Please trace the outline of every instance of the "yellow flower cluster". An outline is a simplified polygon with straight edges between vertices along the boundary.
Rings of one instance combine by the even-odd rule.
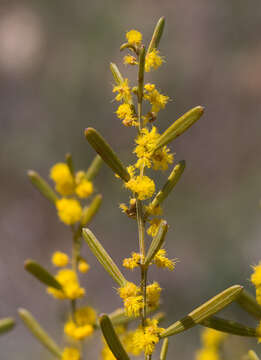
[[[162,332],[164,329],[158,327],[158,321],[154,319],[155,320],[147,320],[147,324],[148,324],[144,329],[140,328],[136,331],[133,337],[133,341],[135,346],[139,352],[143,351],[146,356],[150,355],[154,352],[155,348],[155,346],[159,341],[159,337]]]
[[[60,299],[69,299],[73,300],[84,296],[85,292],[84,288],[81,288],[78,281],[76,273],[73,270],[69,269],[63,269],[59,271],[55,277],[58,282],[62,285],[63,290],[58,290],[54,288],[50,287],[47,288],[47,292],[53,295],[55,298]]]
[[[94,326],[96,323],[96,319],[97,317],[96,312],[93,308],[86,306],[88,307],[83,307],[76,310],[74,315],[74,319],[70,319],[66,323],[64,327],[64,330],[65,334],[75,340],[81,340],[93,334],[94,330]]]
[[[139,287],[137,287],[134,283],[130,282],[129,281],[126,285],[118,289],[119,296],[123,299],[124,303],[125,312],[128,317],[135,317],[139,316],[140,312],[143,307],[144,301],[143,302],[143,297],[144,296],[140,295],[141,291]]]
[[[128,44],[136,46],[141,44],[142,40],[142,35],[139,31],[135,30],[131,30],[126,33],[126,37]]]
[[[159,50],[155,49],[153,49],[148,53],[147,53],[145,61],[145,70],[146,72],[150,72],[151,70],[155,70],[157,69],[161,66],[163,62],[163,58],[159,55]]]
[[[151,111],[157,113],[162,109],[164,109],[166,105],[169,100],[169,97],[165,95],[159,93],[154,84],[151,84],[149,83],[144,86],[145,91],[144,98],[145,99],[150,102],[150,103],[152,106]]]
[[[153,283],[147,286],[146,291],[147,303],[148,307],[153,309],[154,308],[158,307],[159,305],[160,296],[162,289],[157,282],[153,282]]]
[[[80,360],[80,353],[78,349],[74,348],[65,348],[62,354],[62,360]]]
[[[57,163],[51,168],[50,173],[50,178],[54,181],[56,190],[62,197],[56,201],[56,206],[59,217],[61,221],[67,225],[72,225],[80,221],[82,216],[82,208],[80,203],[75,197],[75,196],[81,199],[87,198],[92,194],[94,190],[92,182],[88,181],[84,172],[82,171],[77,172],[74,176],[71,172],[69,166],[65,163]],[[72,196],[71,198],[67,198],[66,196]]]
[[[220,360],[219,351],[220,346],[224,340],[227,336],[226,334],[219,331],[214,330],[214,329],[207,328],[202,331],[201,338],[202,348],[196,352],[196,360]]]
[[[137,119],[134,115],[133,110],[131,105],[127,103],[124,103],[120,105],[117,110],[116,113],[119,119],[121,119],[123,124],[126,126],[136,126],[137,124]]]
[[[89,271],[90,267],[90,266],[84,259],[80,259],[78,264],[78,268],[79,272],[83,273],[87,273]]]
[[[140,264],[141,259],[141,255],[139,253],[133,252],[132,253],[130,258],[125,258],[123,261],[123,266],[128,269],[133,270],[134,268],[139,266]]]
[[[171,260],[166,257],[166,250],[164,249],[160,249],[155,256],[153,260],[153,263],[155,263],[155,265],[162,268],[166,268],[170,270],[171,271],[173,271],[175,267],[176,263],[176,261],[175,260]]]
[[[153,170],[162,170],[164,171],[168,169],[169,164],[173,163],[174,158],[173,154],[169,154],[169,150],[167,146],[165,146],[155,151],[154,150],[156,146],[157,140],[159,139],[160,135],[157,130],[157,129],[154,125],[150,131],[146,128],[142,129],[140,134],[135,141],[137,145],[134,152],[139,159],[135,165],[138,168],[146,167],[150,168],[153,164]]]
[[[150,226],[147,230],[147,234],[153,237],[157,234],[159,228],[162,221],[162,219],[158,218],[153,218],[155,219],[148,221],[150,222]]]

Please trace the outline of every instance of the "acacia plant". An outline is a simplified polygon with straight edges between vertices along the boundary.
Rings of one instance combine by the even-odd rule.
[[[196,106],[175,121],[161,134],[156,126],[159,121],[159,113],[169,102],[169,97],[158,90],[155,84],[145,82],[146,73],[157,69],[166,62],[159,52],[159,45],[164,27],[164,17],[157,24],[148,47],[143,44],[142,34],[136,30],[131,30],[126,33],[126,41],[119,49],[128,52],[123,61],[128,66],[134,66],[137,70],[138,84],[131,85],[128,79],[124,78],[115,63],[110,66],[115,83],[113,90],[118,107],[116,111],[117,116],[125,126],[136,129],[133,153],[136,158],[127,168],[97,130],[90,128],[85,129],[85,138],[98,154],[87,171],[75,171],[71,155],[66,155],[66,161],[55,165],[51,168],[50,177],[54,183],[55,190],[33,170],[28,173],[30,179],[34,186],[47,198],[57,211],[58,217],[71,231],[72,255],[57,251],[52,256],[52,265],[58,268],[58,272],[54,275],[34,260],[26,260],[25,269],[47,287],[47,292],[56,299],[68,302],[68,314],[63,331],[66,336],[66,345],[59,346],[55,340],[42,328],[28,310],[19,309],[19,314],[29,331],[57,358],[63,360],[84,360],[84,341],[93,334],[102,330],[104,344],[101,355],[103,360],[130,360],[130,356],[141,356],[146,360],[156,359],[155,347],[162,341],[160,360],[167,360],[168,339],[197,325],[207,327],[202,336],[202,347],[196,355],[197,360],[217,360],[219,347],[227,333],[241,336],[261,338],[261,324],[256,328],[250,328],[240,323],[215,316],[218,312],[233,302],[237,302],[246,312],[256,319],[261,320],[261,263],[255,267],[251,279],[256,288],[257,301],[239,285],[232,286],[214,296],[181,319],[177,320],[164,329],[161,325],[162,317],[160,297],[162,290],[159,283],[151,279],[149,270],[152,265],[173,271],[177,262],[168,258],[165,246],[169,226],[163,211],[164,201],[171,194],[185,169],[185,161],[175,162],[174,156],[168,146],[179,136],[184,134],[203,114],[204,110],[202,106]],[[101,195],[96,193],[93,180],[100,167],[102,160],[108,165],[130,193],[129,202],[120,204],[121,211],[137,224],[137,240],[132,246],[139,251],[133,251],[128,258],[122,260],[123,267],[128,270],[139,270],[140,281],[136,284],[128,280],[92,232],[87,226],[99,209],[101,202]],[[110,314],[97,316],[97,312],[87,301],[81,282],[82,273],[88,272],[89,266],[82,254],[82,247],[86,243],[104,268],[117,284],[118,293],[124,305]],[[171,167],[170,172],[162,189],[157,189],[151,174],[155,171],[167,171]],[[0,334],[10,330],[15,323],[10,318],[0,321]],[[247,356],[247,360],[258,360],[257,355],[251,350]]]

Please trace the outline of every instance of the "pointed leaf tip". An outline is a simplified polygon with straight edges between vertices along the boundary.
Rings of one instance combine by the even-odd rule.
[[[0,335],[2,335],[11,330],[12,330],[15,325],[15,322],[13,318],[9,317],[7,318],[0,319]]]
[[[52,275],[40,265],[36,262],[32,260],[27,260],[24,265],[25,269],[41,282],[46,285],[62,291],[63,289],[61,284],[57,281],[53,275]]]

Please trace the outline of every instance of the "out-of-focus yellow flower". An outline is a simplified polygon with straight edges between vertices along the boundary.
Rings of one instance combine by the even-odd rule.
[[[85,179],[84,179],[77,185],[75,191],[78,197],[81,198],[86,198],[90,196],[93,192],[93,183]]]
[[[220,360],[219,355],[216,349],[214,348],[202,348],[196,352],[196,360]]]
[[[127,32],[126,35],[127,42],[131,45],[132,45],[136,46],[141,44],[142,39],[142,35],[139,31],[135,30],[131,30]]]
[[[55,183],[56,187],[56,191],[60,193],[61,195],[66,196],[73,194],[74,190],[74,186],[75,186],[73,177],[67,164],[65,163],[57,163],[51,168],[50,173],[50,177]]]
[[[80,204],[77,200],[73,199],[62,198],[62,199],[57,200],[56,205],[56,206],[60,220],[66,224],[67,225],[72,225],[79,221],[80,221],[82,214],[82,209]]]
[[[133,252],[131,258],[125,258],[123,261],[123,266],[128,269],[133,270],[134,268],[139,266],[141,258],[141,255],[138,253]]]
[[[127,65],[136,65],[138,64],[137,60],[134,56],[128,55],[126,55],[123,60],[124,64]]]
[[[62,354],[62,360],[80,360],[80,353],[78,349],[74,348],[65,348]]]
[[[63,269],[59,271],[55,277],[58,282],[62,285],[63,291],[50,287],[47,288],[47,292],[53,295],[55,298],[60,299],[71,299],[71,300],[83,297],[85,293],[85,290],[79,285],[76,273],[73,270],[69,269]]]
[[[217,348],[220,344],[227,336],[227,334],[220,331],[219,331],[209,328],[206,329],[205,328],[201,335],[201,341],[204,347],[215,347]]]
[[[89,271],[90,267],[90,266],[85,260],[81,259],[79,262],[78,266],[78,270],[82,273],[87,273]]]
[[[153,237],[156,235],[159,229],[160,225],[162,221],[162,219],[156,218],[152,219],[154,220],[150,220],[150,226],[147,230],[147,234]]]
[[[253,273],[251,276],[251,281],[257,288],[257,286],[261,286],[261,261],[258,265],[253,267],[254,272]]]
[[[52,261],[53,265],[57,266],[58,267],[64,267],[68,265],[69,259],[68,255],[62,252],[58,251],[55,251],[52,257]]]

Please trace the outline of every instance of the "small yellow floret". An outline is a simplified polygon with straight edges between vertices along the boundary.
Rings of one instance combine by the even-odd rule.
[[[82,340],[92,335],[94,330],[93,326],[89,325],[89,324],[82,326],[78,326],[72,321],[70,321],[65,324],[64,329],[65,334],[73,339],[78,340]]]
[[[56,201],[56,206],[60,220],[66,224],[67,225],[72,225],[79,221],[80,221],[82,214],[82,209],[80,204],[77,200],[73,199],[62,198],[62,199]]]
[[[159,228],[162,221],[162,219],[156,218],[154,218],[154,219],[150,221],[150,226],[147,230],[147,234],[153,237],[158,233]]]
[[[140,200],[144,200],[150,198],[154,194],[155,190],[155,185],[154,181],[147,176],[139,176],[131,178],[128,182],[125,183],[125,187],[129,189],[134,193],[137,193],[139,201]]]
[[[80,353],[78,349],[74,348],[65,348],[62,354],[62,360],[80,360]]]
[[[93,326],[95,325],[97,317],[96,311],[93,308],[89,307],[83,307],[76,310],[74,318],[74,321],[70,319],[65,325],[64,330],[65,333],[69,336],[76,340],[81,340],[93,334],[94,328]]]
[[[257,286],[261,286],[261,261],[258,265],[253,267],[254,272],[253,273],[251,276],[251,281],[257,288]]]
[[[162,65],[163,61],[163,59],[159,54],[159,50],[155,49],[151,50],[146,56],[145,61],[145,71],[148,72],[152,70],[152,69],[155,70]]]
[[[58,163],[52,167],[50,171],[50,177],[55,183],[56,187],[56,191],[60,193],[61,195],[65,196],[73,194],[74,190],[74,180],[69,168],[67,164],[65,163]]]
[[[153,282],[155,283],[148,285],[146,289],[147,299],[147,303],[150,308],[154,308],[158,306],[159,305],[160,295],[162,290],[158,283],[157,282]]]
[[[117,85],[115,85],[113,89],[113,93],[116,92],[118,93],[115,98],[118,101],[124,100],[125,102],[129,102],[131,99],[131,92],[130,88],[128,84],[128,79],[126,78],[121,84]]]
[[[164,109],[166,105],[169,100],[169,97],[165,95],[159,93],[159,91],[151,84],[147,84],[149,85],[144,88],[148,90],[147,91],[144,95],[144,98],[149,101],[152,106],[151,111],[155,113],[157,113],[162,109]]]
[[[125,300],[126,299],[129,297],[136,296],[140,293],[140,288],[138,286],[131,282],[127,282],[124,286],[119,288],[118,291],[120,297]]]
[[[78,270],[82,273],[87,273],[89,271],[90,267],[90,266],[86,261],[81,259],[79,262],[78,266]]]
[[[141,328],[136,330],[136,331],[133,337],[134,346],[139,350],[143,351],[145,355],[149,356],[153,353],[155,349],[155,345],[159,342],[160,338],[160,335],[164,329],[163,328],[159,328],[157,324],[157,320],[147,320],[148,326],[145,327],[144,332]]]
[[[64,267],[68,265],[69,259],[68,255],[62,252],[57,251],[53,254],[52,259],[52,264],[58,267]]]
[[[47,292],[53,295],[55,298],[60,299],[71,299],[71,300],[83,297],[85,293],[85,290],[79,285],[76,273],[72,270],[68,269],[64,269],[59,271],[55,277],[58,282],[62,285],[63,291],[50,287],[47,288]]]
[[[139,296],[131,296],[127,298],[124,300],[124,304],[125,312],[128,317],[138,317],[140,314],[140,312],[143,307],[144,301],[143,303],[143,298],[140,294]]]
[[[176,264],[175,260],[171,260],[166,257],[166,250],[164,249],[160,249],[155,256],[153,260],[153,261],[158,267],[167,268],[172,271],[173,270],[174,270]]]
[[[132,109],[130,105],[126,103],[122,103],[118,108],[116,112],[117,115],[122,121],[125,126],[136,126],[137,124],[137,120],[133,113]]]
[[[82,198],[86,198],[90,196],[93,192],[93,183],[85,179],[84,178],[76,187],[75,191],[78,197]]]
[[[134,56],[128,55],[127,54],[124,58],[124,60],[123,60],[125,65],[136,65],[138,64],[137,60]]]
[[[142,35],[139,31],[135,30],[131,30],[126,33],[126,38],[129,44],[132,45],[140,45],[142,40]]]
[[[141,255],[138,253],[133,252],[131,258],[125,258],[123,261],[123,266],[131,270],[135,269],[134,268],[139,266],[141,258]]]

